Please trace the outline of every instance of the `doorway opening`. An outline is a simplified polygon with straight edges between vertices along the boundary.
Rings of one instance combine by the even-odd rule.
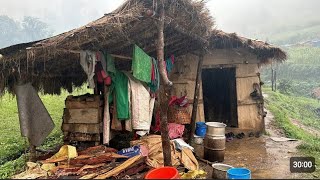
[[[214,68],[212,69],[203,69],[202,74],[202,86],[203,90],[204,110],[205,114],[206,122],[220,122],[224,123],[229,127],[238,127],[237,104],[236,78],[236,68]]]

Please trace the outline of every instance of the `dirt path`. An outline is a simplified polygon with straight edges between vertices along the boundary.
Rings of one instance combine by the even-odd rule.
[[[231,141],[226,143],[225,161],[223,163],[231,165],[235,167],[244,167],[249,168],[252,172],[252,178],[257,179],[261,179],[265,178],[270,179],[277,179],[281,178],[300,179],[305,176],[302,174],[292,174],[289,167],[290,157],[297,156],[299,155],[296,148],[300,143],[300,141],[277,142],[273,141],[270,137],[285,137],[283,132],[276,127],[274,123],[274,118],[272,114],[267,110],[267,116],[265,119],[266,127],[266,131],[268,135],[263,135],[259,138],[253,137],[248,137],[248,132],[243,132],[246,133],[246,137],[242,139],[235,139]],[[203,153],[202,151],[203,147],[199,146],[196,150],[197,154],[201,157],[203,157]],[[212,171],[211,168],[201,163],[201,166],[206,169],[209,173],[211,178]]]

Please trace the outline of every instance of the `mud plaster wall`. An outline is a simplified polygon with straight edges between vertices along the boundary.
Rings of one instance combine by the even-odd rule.
[[[205,55],[204,59],[203,68],[235,67],[236,69],[237,102],[238,118],[238,127],[241,129],[253,129],[260,132],[264,127],[264,123],[262,113],[263,107],[261,107],[260,103],[250,97],[250,93],[254,91],[253,84],[256,83],[260,84],[259,71],[259,62],[256,56],[243,49],[215,49]],[[177,57],[173,71],[170,74],[170,78],[173,82],[174,86],[171,93],[178,96],[187,95],[189,99],[190,106],[189,108],[190,116],[192,111],[192,106],[195,88],[195,84],[197,68],[199,57],[192,54]],[[202,81],[200,84],[200,90],[199,103],[197,117],[197,121],[205,121],[202,90]]]

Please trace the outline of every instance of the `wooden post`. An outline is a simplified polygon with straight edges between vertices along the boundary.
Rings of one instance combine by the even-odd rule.
[[[199,57],[199,59],[197,71],[196,83],[195,87],[194,98],[192,111],[191,122],[191,131],[189,135],[188,142],[189,143],[191,143],[192,138],[195,131],[195,124],[197,115],[198,105],[199,96],[200,90],[200,84],[202,71],[202,67],[204,58],[204,54],[203,51]]]
[[[277,89],[277,64],[276,67],[274,71],[274,90],[276,93]]]
[[[274,75],[273,62],[271,62],[271,79],[272,87],[272,91],[274,91]]]
[[[36,160],[37,157],[36,156],[36,146],[35,146],[30,143],[31,142],[28,138],[29,146],[29,161],[32,162],[36,162],[37,158]]]
[[[172,85],[172,84],[168,79],[167,75],[166,74],[166,70],[164,64],[164,10],[164,0],[161,0],[160,15],[160,17],[158,27],[158,36],[157,51],[157,55],[159,67],[159,71],[162,78],[161,82],[160,93],[159,91],[158,101],[160,102],[161,114],[160,128],[162,141],[163,154],[164,158],[164,166],[172,166],[171,157],[171,148],[170,141],[168,133],[167,118],[168,102],[169,100],[167,95],[168,95],[166,86],[168,85]]]
[[[103,124],[103,144],[109,144],[110,136],[110,122],[109,105],[108,98],[109,94],[108,90],[109,90],[108,86],[105,86],[104,84],[104,107]]]

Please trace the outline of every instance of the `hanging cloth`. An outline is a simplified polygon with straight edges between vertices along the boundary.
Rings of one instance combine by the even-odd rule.
[[[95,74],[95,67],[97,59],[96,58],[96,53],[95,53],[91,51],[82,51],[80,54],[80,63],[83,69],[87,75],[88,79],[88,84],[91,89],[95,88],[95,85],[94,78],[93,78]]]
[[[149,83],[151,82],[151,76],[152,64],[151,57],[148,55],[140,48],[136,45],[134,45],[133,57],[132,64],[133,76],[137,79],[144,82]]]
[[[143,84],[136,79],[130,74],[128,73],[129,80],[130,84],[131,94],[131,107],[132,117],[131,115],[132,123],[132,128],[135,130],[142,130],[147,131],[149,132],[152,120],[153,108],[154,108],[155,98],[151,97],[149,92]]]
[[[114,87],[113,92],[115,93],[117,109],[117,118],[120,120],[127,120],[130,118],[129,105],[128,86],[128,78],[123,72],[117,71],[116,70],[115,76],[113,79],[113,83]]]
[[[150,90],[153,94],[154,93],[160,88],[160,76],[157,60],[153,58],[152,59],[152,72],[151,76],[152,78],[151,83],[148,84],[150,88]]]
[[[171,55],[171,57],[166,59],[166,66],[167,74],[171,73],[173,69],[174,61],[175,60],[174,55]]]

